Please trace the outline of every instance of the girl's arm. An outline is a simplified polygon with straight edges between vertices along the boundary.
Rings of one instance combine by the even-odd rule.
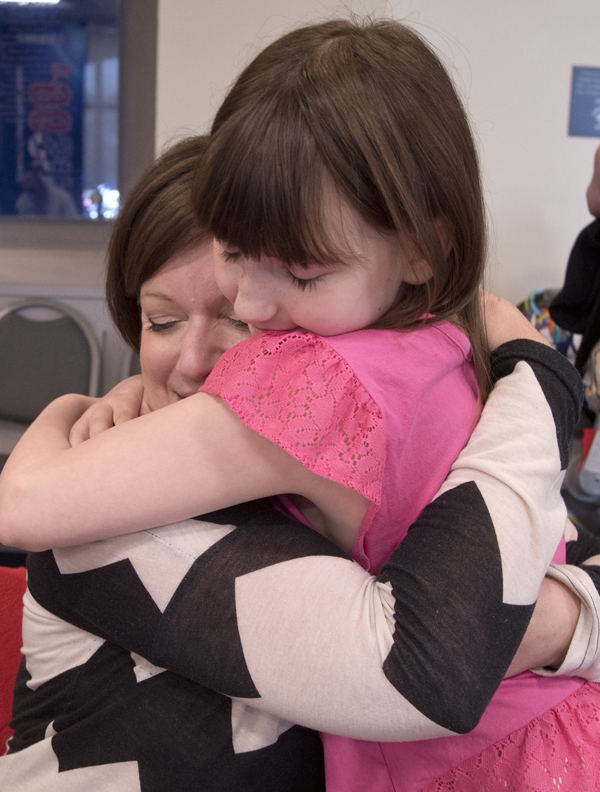
[[[258,498],[292,492],[310,499],[325,516],[324,532],[348,550],[353,546],[351,526],[359,526],[368,502],[359,494],[310,472],[279,447],[251,430],[216,396],[198,394],[140,418],[120,424],[72,448],[68,439],[72,426],[79,417],[83,397],[69,395],[49,406],[27,431],[9,459],[0,478],[0,543],[33,551],[99,539],[146,528]],[[491,348],[509,338],[538,334],[513,306],[488,294],[484,301]]]
[[[301,494],[330,514],[333,524],[359,523],[366,509],[366,500],[356,493],[312,473],[281,449],[246,427],[219,398],[200,393],[155,412],[117,426],[77,446],[70,448],[69,431],[91,401],[85,397],[74,395],[63,397],[47,407],[25,434],[5,465],[0,481],[0,543],[37,551],[135,531],[262,497],[290,492]]]

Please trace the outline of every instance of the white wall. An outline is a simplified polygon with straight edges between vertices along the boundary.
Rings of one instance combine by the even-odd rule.
[[[593,154],[600,140],[567,137],[572,65],[599,66],[600,4],[595,0],[393,0],[365,0],[361,2],[322,0],[159,0],[159,29],[157,107],[157,151],[167,142],[194,131],[205,131],[229,84],[253,55],[281,33],[301,23],[352,12],[392,15],[413,25],[437,47],[453,73],[471,113],[481,147],[487,200],[492,220],[490,282],[497,293],[517,302],[533,289],[561,285],[569,249],[579,229],[590,221],[583,196],[591,174]]]
[[[158,0],[157,151],[176,138],[195,132],[206,132],[229,86],[245,65],[268,44],[285,32],[300,25],[350,13],[379,16],[389,14],[389,4],[382,0],[253,0]]]
[[[490,272],[492,287],[501,295],[517,302],[535,288],[559,286],[562,282],[569,250],[579,230],[590,221],[584,195],[592,170],[593,154],[600,141],[594,138],[574,138],[567,135],[572,65],[600,66],[598,36],[600,29],[600,4],[595,0],[503,0],[502,4],[491,0],[396,0],[393,4],[395,18],[406,18],[437,46],[454,73],[473,118],[481,148],[487,199],[492,221]]]

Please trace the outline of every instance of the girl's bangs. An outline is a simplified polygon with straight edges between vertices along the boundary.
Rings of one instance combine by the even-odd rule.
[[[313,138],[297,112],[283,119],[280,115],[262,123],[250,118],[228,123],[214,135],[208,150],[196,172],[192,194],[198,221],[217,239],[251,258],[269,256],[287,263],[307,264],[313,262],[332,264],[343,260],[348,254],[342,240],[336,238],[326,220],[324,186],[328,179],[327,170],[319,155]]]

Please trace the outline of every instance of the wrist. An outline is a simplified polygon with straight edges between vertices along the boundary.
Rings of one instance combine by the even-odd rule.
[[[567,655],[579,619],[581,604],[579,597],[570,589],[554,578],[546,577],[542,583],[535,609],[526,633],[506,676],[512,676],[531,668],[557,668],[562,665]]]

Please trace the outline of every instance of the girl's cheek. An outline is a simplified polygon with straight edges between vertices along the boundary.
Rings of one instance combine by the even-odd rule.
[[[218,289],[232,304],[234,303],[237,295],[237,279],[233,267],[220,261],[217,264],[215,268],[215,278]]]

